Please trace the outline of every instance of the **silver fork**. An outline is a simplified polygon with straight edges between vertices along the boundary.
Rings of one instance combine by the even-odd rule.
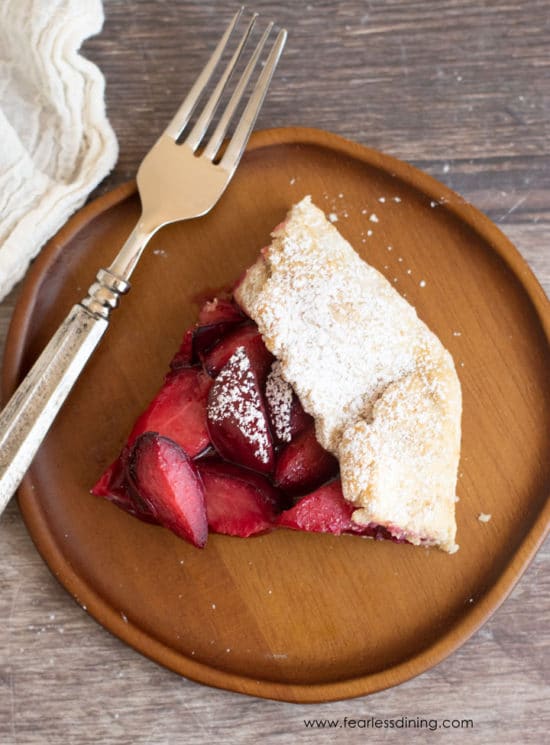
[[[278,33],[255,85],[225,150],[221,149],[231,121],[249,85],[250,79],[259,62],[273,25],[268,25],[251,55],[211,136],[205,142],[205,136],[214,119],[214,115],[255,23],[258,14],[253,14],[232,56],[192,127],[189,122],[226,48],[243,12],[242,7],[234,16],[208,62],[168,126],[140,165],[137,180],[142,206],[142,214],[131,234],[108,269],[100,269],[85,299],[72,309],[0,415],[0,514],[19,484],[54,419],[82,370],[107,329],[111,310],[117,306],[120,296],[130,289],[129,279],[147,243],[160,228],[169,223],[201,216],[210,211],[224,192],[240,160],[265,96],[286,40],[285,29]]]

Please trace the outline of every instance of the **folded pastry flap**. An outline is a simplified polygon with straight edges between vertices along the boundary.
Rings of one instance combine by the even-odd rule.
[[[417,315],[415,310],[376,269],[365,263],[307,196],[290,210],[286,220],[273,232],[273,241],[247,273],[235,292],[237,301],[256,322],[268,349],[278,358],[284,378],[292,385],[306,411],[314,417],[317,437],[322,446],[340,458],[345,498],[368,511],[356,514],[361,521],[376,513],[378,524],[390,526],[396,519],[404,520],[396,526],[415,542],[425,541],[448,550],[454,550],[454,497],[459,455],[461,405],[460,386],[450,354]],[[388,432],[383,449],[381,425],[388,422],[390,398],[402,400],[392,435],[416,434],[407,453],[408,463],[394,469],[397,454]],[[416,485],[403,486],[394,493],[395,483],[382,499],[382,485],[389,487],[393,475],[388,472],[386,482],[379,474],[393,469],[395,479],[411,480],[416,471]],[[412,424],[408,416],[414,407],[422,421],[431,419],[431,425]],[[365,414],[374,413],[378,401],[379,423],[371,430]],[[352,445],[349,435],[343,444],[343,434],[357,432],[357,442]],[[375,492],[377,509],[372,512],[368,504]],[[370,463],[376,453],[377,464]],[[374,449],[373,438],[379,443]]]
[[[437,545],[449,552],[456,550],[455,489],[460,448],[461,392],[450,356],[444,349],[425,350],[422,365],[388,386],[365,415],[344,431],[339,450],[339,457],[344,495],[359,508],[353,515],[354,521],[364,524],[372,523],[382,525],[398,538],[405,538],[413,544]]]

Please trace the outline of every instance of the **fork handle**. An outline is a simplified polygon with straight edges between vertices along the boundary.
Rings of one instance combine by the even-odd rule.
[[[74,305],[0,415],[0,515],[20,482],[53,421],[81,372],[107,329],[111,310],[117,306],[120,295],[127,292],[131,285],[109,271],[101,269],[97,274],[96,281],[90,288],[88,296],[79,304]]]

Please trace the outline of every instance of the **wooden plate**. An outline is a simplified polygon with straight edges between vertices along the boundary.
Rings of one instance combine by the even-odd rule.
[[[44,559],[69,592],[105,627],[148,657],[195,681],[258,696],[297,702],[329,701],[370,693],[399,683],[431,667],[463,643],[507,596],[549,529],[549,302],[522,258],[489,220],[444,186],[404,163],[322,132],[302,128],[257,132],[230,188],[210,216],[165,228],[157,235],[136,272],[132,290],[114,316],[112,326],[45,441],[18,494],[27,527]],[[290,205],[306,194],[338,219],[337,227],[359,252],[402,291],[454,355],[464,394],[463,441],[457,508],[459,553],[455,554],[363,539],[281,531],[249,540],[213,535],[202,552],[164,530],[138,522],[107,502],[89,495],[88,490],[119,450],[136,416],[156,391],[185,327],[196,319],[196,296],[234,281],[252,261]],[[94,201],[75,216],[47,246],[29,274],[10,329],[4,372],[4,396],[11,392],[71,306],[83,296],[97,269],[108,264],[138,216],[139,201],[131,184]],[[479,522],[479,513],[491,513],[490,523]]]

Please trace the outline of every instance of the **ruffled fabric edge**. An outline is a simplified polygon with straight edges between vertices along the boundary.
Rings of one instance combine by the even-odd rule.
[[[4,115],[0,111],[0,128],[5,148],[11,148],[18,157],[0,177],[0,198],[9,217],[9,201],[17,201],[18,193],[25,204],[24,212],[16,217],[0,246],[0,301],[5,297],[26,272],[30,262],[39,252],[42,247],[63,225],[71,214],[83,204],[89,194],[112,169],[118,157],[118,146],[115,134],[107,118],[104,98],[105,80],[99,68],[80,54],[79,49],[84,41],[101,30],[104,22],[103,8],[100,0],[87,0],[84,11],[78,0],[66,0],[60,4],[52,4],[52,17],[45,31],[41,35],[41,47],[33,50],[32,54],[41,54],[41,49],[50,51],[52,72],[62,80],[78,80],[82,98],[82,113],[83,127],[77,166],[70,180],[58,181],[37,169],[29,152],[23,149],[17,133]],[[72,88],[61,87],[69,108]],[[9,2],[4,6],[3,23],[8,20]]]

